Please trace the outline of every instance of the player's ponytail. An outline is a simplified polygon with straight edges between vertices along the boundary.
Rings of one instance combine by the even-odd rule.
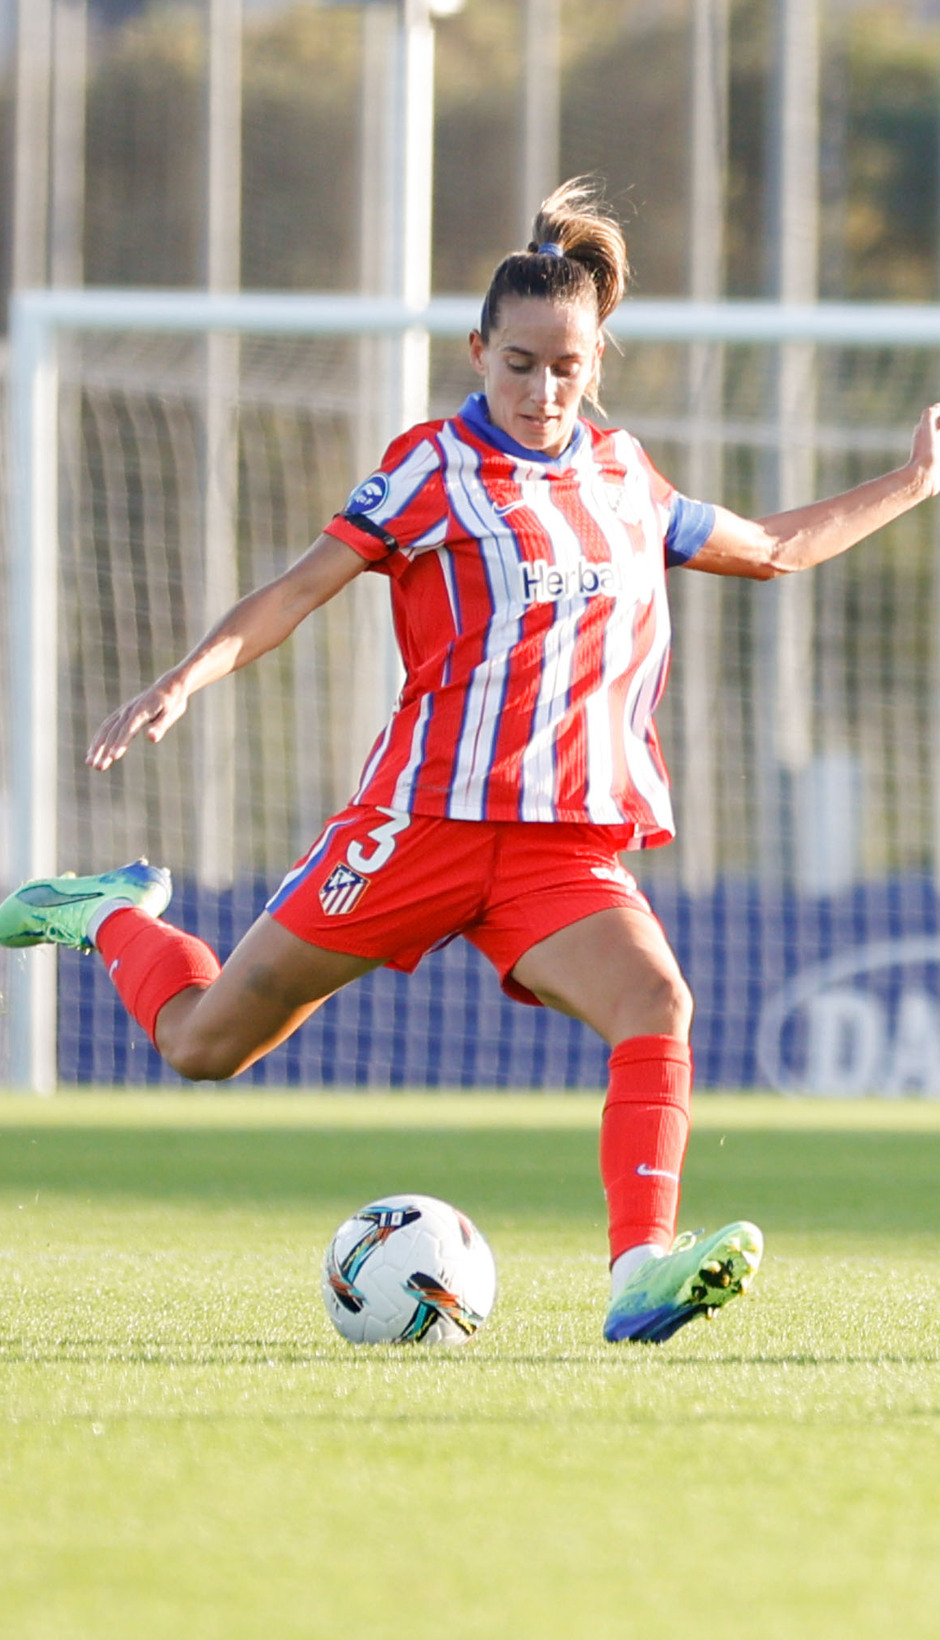
[[[555,302],[592,301],[601,325],[624,296],[630,272],[624,235],[617,220],[608,213],[591,179],[575,178],[562,183],[541,205],[533,222],[532,238],[525,251],[512,252],[496,268],[483,304],[480,325],[481,336],[485,343],[498,323],[500,304],[508,296],[539,297]],[[597,381],[592,383],[586,395],[596,402]]]
[[[599,321],[603,322],[623,298],[629,276],[627,249],[620,225],[606,210],[596,188],[589,179],[575,178],[561,184],[541,205],[534,221],[528,252],[538,254],[540,247],[547,244],[557,245],[565,257],[587,269],[596,293]]]

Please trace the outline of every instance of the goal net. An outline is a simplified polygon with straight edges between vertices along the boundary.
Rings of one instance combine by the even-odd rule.
[[[176,661],[228,604],[297,557],[378,458],[392,426],[399,341],[392,324],[346,320],[311,331],[310,304],[282,302],[278,335],[252,317],[251,299],[230,299],[230,329],[206,328],[198,306],[175,319],[105,320],[100,291],[92,320],[35,305],[31,325],[14,332],[12,447],[2,449],[4,489],[15,491],[4,583],[3,887],[32,870],[100,870],[142,854],[171,866],[178,889],[170,915],[226,953],[330,813],[345,803],[398,684],[383,583],[364,576],[271,656],[199,697],[159,748],[140,742],[105,776],[86,769],[84,750],[103,716]],[[936,885],[940,830],[937,512],[927,505],[813,575],[765,585],[671,572],[675,643],[671,682],[658,720],[673,779],[679,835],[673,847],[634,857],[634,866],[677,951],[697,998],[694,1046],[701,1085],[940,1095],[940,937]],[[838,490],[904,460],[919,409],[936,396],[940,334],[936,315],[891,309],[797,311],[631,303],[617,316],[604,372],[605,413],[640,436],[659,468],[681,488],[753,516]],[[608,1050],[577,1023],[508,1002],[478,954],[459,941],[426,959],[410,979],[380,971],[343,994],[250,1075],[264,1083],[601,1087]],[[6,955],[0,1070],[25,1083],[175,1081],[120,1006],[95,958]],[[473,306],[454,301],[429,310],[429,411],[450,414],[474,385],[464,355]]]

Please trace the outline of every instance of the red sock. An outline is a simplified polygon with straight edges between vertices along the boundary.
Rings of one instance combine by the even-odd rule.
[[[609,1090],[601,1122],[600,1166],[608,1207],[611,1261],[631,1247],[646,1243],[670,1244],[674,1238],[682,1168],[689,1134],[692,1063],[690,1047],[672,1036],[652,1035],[628,1039],[615,1047],[611,1053]]]
[[[154,1043],[157,1016],[164,1005],[183,990],[192,986],[208,987],[222,970],[216,956],[204,942],[136,907],[127,907],[116,911],[104,921],[97,934],[96,943],[122,1002]]]

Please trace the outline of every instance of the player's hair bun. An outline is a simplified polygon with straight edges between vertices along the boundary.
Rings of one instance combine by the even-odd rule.
[[[528,251],[537,255],[544,244],[557,245],[567,257],[584,265],[589,272],[597,294],[599,318],[603,322],[623,298],[630,274],[626,243],[621,227],[604,202],[597,185],[589,178],[578,177],[564,182],[541,204],[534,221]]]

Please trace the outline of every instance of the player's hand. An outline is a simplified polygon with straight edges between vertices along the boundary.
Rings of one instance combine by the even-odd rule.
[[[189,692],[182,680],[171,673],[164,676],[146,690],[110,714],[96,733],[86,755],[86,764],[100,771],[105,771],[123,756],[132,740],[143,730],[152,743],[158,743],[186,711]]]
[[[911,465],[917,472],[922,495],[928,497],[940,494],[940,404],[935,403],[924,410],[914,431],[911,456]]]

